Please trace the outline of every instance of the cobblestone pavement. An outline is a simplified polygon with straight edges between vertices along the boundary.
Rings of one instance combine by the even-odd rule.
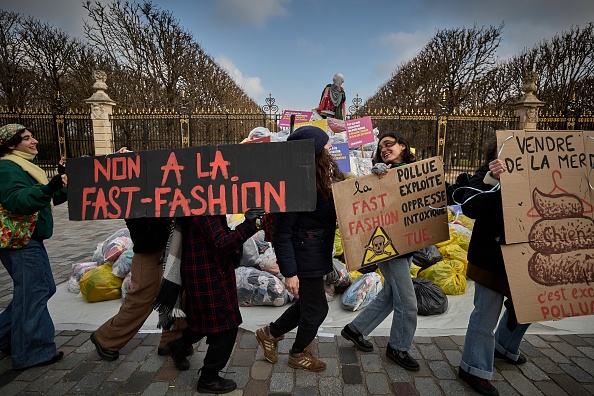
[[[416,337],[410,354],[419,360],[422,369],[414,373],[407,372],[386,358],[385,353],[388,337],[370,337],[375,348],[373,352],[361,352],[341,337],[320,337],[312,352],[327,363],[327,369],[319,374],[288,368],[288,352],[292,342],[291,334],[279,344],[279,361],[273,365],[265,360],[252,332],[240,329],[234,352],[224,375],[235,380],[239,388],[229,395],[383,395],[387,394],[408,395],[468,395],[477,394],[456,376],[464,338],[463,336],[435,337]],[[195,346],[196,353],[189,359],[193,368],[184,372],[178,371],[169,357],[158,356],[157,349],[160,334],[139,333],[120,352],[120,358],[113,362],[103,362],[96,353],[88,331],[57,331],[56,339],[57,346],[66,356],[54,365],[21,371],[12,371],[10,358],[0,354],[0,395],[99,395],[103,396],[124,394],[149,395],[196,395],[197,374],[207,347],[203,341]],[[496,361],[494,383],[502,395],[594,395],[594,330],[592,334],[572,335],[526,335],[522,344],[522,353],[529,359],[525,365],[515,366],[502,361]],[[67,220],[67,212],[65,206],[56,208],[56,221],[54,237],[46,243],[56,283],[66,282],[73,263],[90,257],[98,242],[125,225],[122,220],[86,222],[71,222]],[[0,271],[0,308],[5,308],[11,298],[12,288],[10,279],[2,267]]]

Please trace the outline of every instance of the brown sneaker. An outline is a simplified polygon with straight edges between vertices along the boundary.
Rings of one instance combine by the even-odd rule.
[[[318,372],[322,371],[326,369],[326,363],[314,357],[309,349],[307,349],[300,353],[289,352],[288,365],[292,368],[301,369],[309,371]]]
[[[259,344],[263,349],[265,358],[271,363],[275,363],[278,361],[277,350],[278,342],[285,338],[282,336],[275,338],[270,334],[269,326],[266,326],[256,330],[255,335]]]

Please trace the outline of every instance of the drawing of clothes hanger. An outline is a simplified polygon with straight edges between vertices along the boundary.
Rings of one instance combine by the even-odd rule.
[[[552,176],[554,187],[547,195],[564,195],[562,194],[571,195],[575,195],[566,191],[566,190],[559,186],[555,177],[558,176],[558,179],[561,180],[563,176],[559,170],[552,171]],[[594,206],[588,202],[582,199],[580,199],[584,206],[584,214],[586,214],[594,212]],[[528,210],[527,215],[529,217],[541,217],[537,212],[533,206]]]

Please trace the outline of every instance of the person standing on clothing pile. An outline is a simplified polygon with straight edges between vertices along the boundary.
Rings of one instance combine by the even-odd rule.
[[[317,201],[315,210],[310,212],[284,212],[276,215],[272,238],[278,264],[282,273],[287,290],[298,298],[277,320],[259,329],[255,333],[258,342],[263,349],[265,358],[272,363],[278,362],[277,346],[287,332],[297,328],[296,338],[289,353],[288,365],[293,368],[317,372],[325,370],[327,364],[313,356],[311,352],[313,342],[320,326],[326,318],[328,310],[323,277],[333,270],[332,260],[337,217],[332,194],[331,185],[334,180],[342,180],[343,176],[329,151],[331,147],[327,133],[321,129],[313,126],[304,126],[299,128],[288,137],[287,141],[313,139],[315,151]]]
[[[421,368],[418,363],[408,352],[411,348],[417,323],[417,302],[410,272],[413,253],[408,253],[379,263],[379,267],[384,278],[384,286],[375,299],[351,322],[342,329],[341,336],[353,342],[356,348],[362,351],[368,352],[373,350],[373,344],[363,337],[370,334],[389,314],[393,313],[390,336],[386,351],[386,356],[405,369],[411,371],[417,371]],[[372,171],[381,178],[385,176],[390,169],[411,163],[415,161],[408,142],[403,136],[397,133],[385,133],[380,138],[375,156],[373,160],[374,164]]]
[[[20,124],[9,124],[0,128],[0,218],[2,225],[0,259],[13,281],[13,298],[4,311],[0,315],[0,349],[4,354],[11,355],[13,368],[17,370],[53,364],[63,357],[63,351],[56,352],[55,335],[55,327],[47,307],[48,301],[57,291],[44,241],[53,235],[53,205],[59,205],[67,200],[67,175],[58,173],[48,182],[45,171],[32,162],[38,153],[38,143],[30,129]],[[21,220],[19,233],[15,231],[13,221],[18,214]],[[18,237],[26,235],[25,229],[33,230],[31,235],[24,238]]]
[[[462,206],[463,214],[475,220],[468,253],[467,277],[475,281],[474,308],[469,319],[461,361],[459,367],[459,377],[479,393],[488,396],[497,396],[499,392],[490,381],[493,375],[494,358],[502,359],[514,365],[526,364],[526,358],[519,353],[520,342],[530,324],[517,324],[501,249],[501,245],[505,243],[503,211],[501,189],[498,188],[500,175],[506,171],[505,163],[497,157],[497,136],[493,133],[486,143],[483,151],[487,161],[476,172],[469,182],[470,189],[464,195]],[[504,304],[504,314],[499,318]]]
[[[186,297],[186,316],[187,327],[180,338],[167,344],[166,348],[170,353],[178,370],[188,370],[190,366],[186,351],[205,336],[208,347],[203,363],[197,385],[197,392],[222,394],[235,390],[237,386],[233,380],[220,377],[219,373],[226,365],[231,355],[242,318],[240,313],[236,287],[235,268],[239,263],[237,252],[242,251],[244,242],[258,232],[257,221],[265,214],[261,208],[251,208],[244,213],[245,220],[233,230],[229,228],[225,215],[197,216],[185,219],[188,224],[183,228],[183,251],[181,261],[181,278]]]

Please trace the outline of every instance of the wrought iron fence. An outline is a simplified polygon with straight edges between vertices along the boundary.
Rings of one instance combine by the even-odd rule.
[[[89,110],[69,109],[61,112],[50,109],[37,109],[13,110],[6,108],[0,108],[0,125],[11,123],[20,123],[31,129],[38,142],[38,149],[39,153],[36,158],[36,163],[51,175],[55,174],[58,161],[63,156],[67,158],[79,157],[85,155],[94,155],[94,148],[92,124]]]
[[[266,104],[270,111],[250,111],[218,109],[189,109],[182,105],[176,109],[154,110],[116,110],[111,118],[115,147],[126,146],[132,150],[152,150],[194,146],[228,144],[241,142],[255,127],[264,126],[276,133],[281,114],[272,101]],[[443,156],[447,180],[452,183],[460,173],[473,173],[477,166],[484,161],[481,149],[487,132],[505,129],[518,129],[518,118],[507,113],[461,112],[454,111],[450,114],[439,114],[432,110],[397,110],[393,109],[377,110],[369,114],[361,114],[359,106],[355,106],[349,117],[371,116],[373,124],[381,132],[398,131],[408,138],[419,159],[439,155]],[[60,157],[65,156],[69,158],[95,154],[90,111],[71,109],[64,111],[48,109],[26,110],[12,110],[0,107],[0,125],[11,123],[21,123],[31,128],[39,141],[39,154],[36,162],[52,175]],[[543,113],[539,115],[538,130],[594,129],[594,114],[573,112],[569,114],[553,114]]]

